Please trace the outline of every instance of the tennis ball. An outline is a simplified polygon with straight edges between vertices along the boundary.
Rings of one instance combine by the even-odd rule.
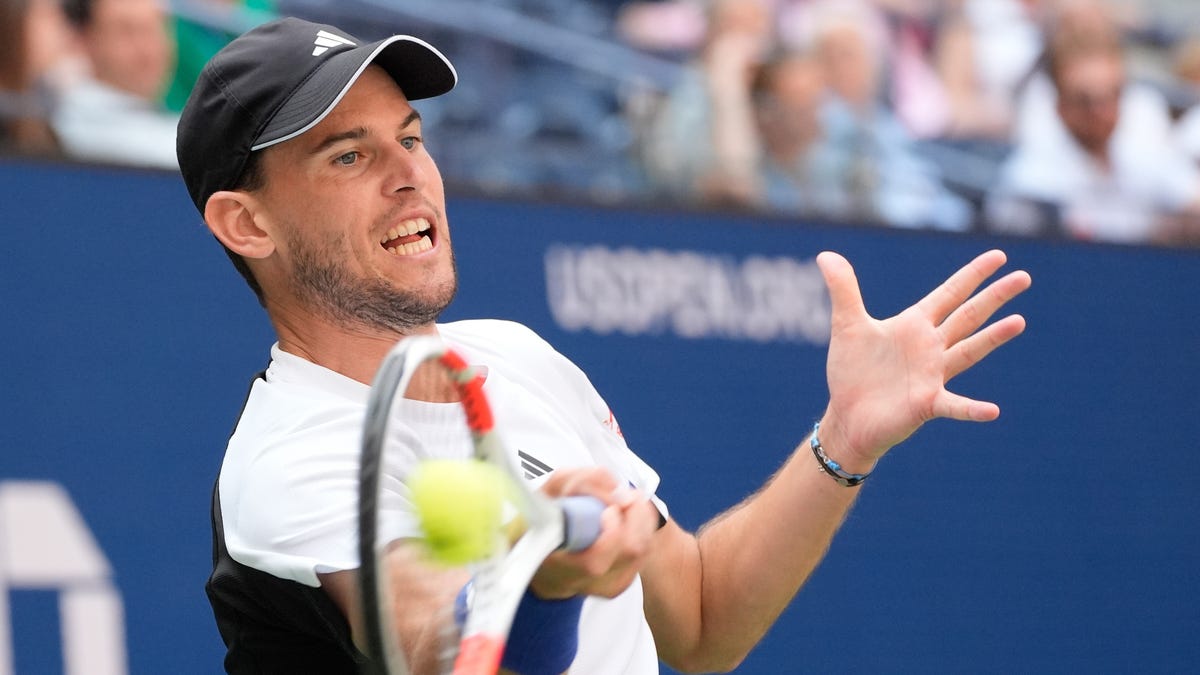
[[[476,460],[430,460],[421,463],[406,483],[431,557],[436,561],[449,565],[459,565],[484,558],[491,554],[498,541],[504,502],[506,476],[495,466]]]

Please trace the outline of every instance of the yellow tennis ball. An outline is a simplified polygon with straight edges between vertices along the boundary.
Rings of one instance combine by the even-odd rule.
[[[430,555],[435,560],[452,566],[488,557],[497,545],[503,509],[506,476],[496,466],[475,460],[430,460],[421,463],[407,481],[411,497]]]

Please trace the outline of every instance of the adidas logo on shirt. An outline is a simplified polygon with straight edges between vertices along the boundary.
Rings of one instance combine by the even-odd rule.
[[[518,450],[518,455],[521,461],[521,466],[524,471],[525,479],[530,480],[538,478],[554,470],[548,465],[522,450]]]

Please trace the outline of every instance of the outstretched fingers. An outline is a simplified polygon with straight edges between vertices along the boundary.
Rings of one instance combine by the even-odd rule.
[[[975,334],[954,344],[945,353],[944,371],[946,382],[975,365],[996,349],[1019,335],[1024,331],[1026,324],[1025,319],[1019,315],[1010,315],[992,324]]]
[[[917,306],[932,320],[940,323],[939,330],[947,348],[944,354],[944,381],[948,381],[981,361],[999,347],[1021,334],[1027,324],[1022,316],[1013,314],[981,328],[1000,308],[1030,287],[1033,281],[1026,271],[1012,272],[993,282],[976,294],[977,289],[1007,261],[1003,252],[995,250],[986,252],[957,272],[920,302]],[[971,399],[943,389],[934,401],[932,412],[934,416],[966,421],[992,421],[999,417],[1000,409],[995,403]]]
[[[916,304],[916,308],[936,324],[941,324],[951,313],[965,302],[985,280],[997,271],[1006,261],[1006,256],[1001,250],[990,250],[976,257],[972,262],[960,269]]]
[[[956,394],[944,390],[934,403],[933,413],[935,417],[946,418],[963,421],[987,422],[999,418],[1000,408],[994,403],[975,400]]]
[[[1022,270],[1009,273],[991,284],[952,311],[939,328],[946,345],[951,346],[968,337],[987,321],[997,310],[1030,287],[1032,282],[1030,275]]]

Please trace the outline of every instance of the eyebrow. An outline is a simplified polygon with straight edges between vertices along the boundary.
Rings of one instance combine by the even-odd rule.
[[[312,149],[311,154],[320,154],[332,146],[340,142],[347,140],[355,140],[363,138],[367,136],[369,132],[366,127],[360,126],[345,131],[334,133],[326,137],[317,145]],[[422,118],[419,112],[413,109],[405,119],[399,124],[399,129],[405,129]]]

